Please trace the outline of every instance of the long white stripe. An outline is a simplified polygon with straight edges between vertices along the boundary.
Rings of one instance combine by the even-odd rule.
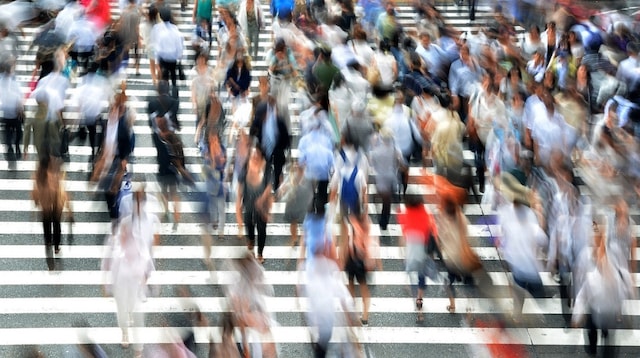
[[[110,282],[106,274],[100,271],[0,271],[0,285],[102,285]],[[237,281],[239,275],[233,271],[216,271],[212,274],[206,271],[154,271],[151,276],[148,283],[154,285],[209,285],[213,283],[220,284],[229,284]],[[368,281],[369,285],[406,286],[410,284],[409,276],[405,272],[397,271],[376,271],[369,275]],[[268,283],[275,285],[297,285],[304,282],[302,275],[299,271],[265,271],[265,277]],[[511,274],[504,272],[489,272],[494,284],[498,286],[509,286]],[[544,286],[559,286],[548,273],[542,273],[541,278]],[[636,287],[640,287],[640,274],[634,273]],[[443,284],[428,280],[428,284],[437,286]],[[269,259],[267,248],[264,256]],[[346,277],[343,278],[346,284]]]
[[[37,298],[0,298],[0,314],[46,314],[81,313],[116,313],[116,307],[115,300],[111,297],[39,297]],[[191,312],[195,303],[201,312],[216,313],[229,311],[226,297],[192,297],[188,298],[174,297],[149,297],[141,306],[139,311],[147,313],[164,313]],[[506,298],[497,300],[498,307],[493,306],[494,302],[487,299],[469,298],[456,298],[456,305],[459,313],[465,313],[468,309],[475,314],[499,313],[510,313],[513,307],[512,299]],[[398,297],[386,298],[372,297],[370,307],[370,313],[415,313],[415,299],[408,297]],[[309,308],[308,298],[303,297],[266,297],[267,311],[274,313],[284,313],[307,312]],[[543,299],[525,299],[522,313],[527,315],[556,314],[562,314],[561,300],[553,298]],[[448,298],[423,298],[423,312],[430,314],[441,314],[448,313],[446,308],[449,303]],[[622,309],[622,315],[635,316],[640,316],[640,303],[636,301],[624,301]],[[361,310],[360,300],[356,300],[356,310]]]
[[[504,330],[497,328],[443,327],[367,327],[353,329],[358,341],[367,344],[383,343],[394,344],[460,344],[464,345],[481,344],[508,344],[568,346],[584,346],[584,331],[580,329],[536,328],[509,328]],[[103,344],[121,344],[122,331],[116,327],[93,327],[91,328],[22,328],[0,329],[0,345],[66,345],[92,343]],[[171,330],[178,330],[179,328],[144,327],[131,329],[130,343],[158,344],[175,342],[175,335],[167,334]],[[311,343],[308,327],[272,327],[273,342],[281,343]],[[610,330],[616,346],[635,347],[640,346],[640,330]],[[194,327],[196,343],[208,343],[212,339],[219,343],[219,327]],[[345,328],[335,327],[333,337],[345,336]]]
[[[42,227],[34,222],[26,222],[13,221],[9,222],[0,222],[0,234],[42,234]],[[198,223],[180,223],[178,229],[174,231],[171,223],[163,223],[159,231],[161,235],[165,236],[198,235],[202,234],[202,225]],[[77,222],[73,224],[73,234],[105,234],[110,232],[111,228],[111,223],[105,223]],[[489,225],[491,232],[487,229],[487,225],[468,225],[470,237],[482,237],[499,236],[500,231],[496,225]],[[267,235],[273,235],[290,236],[289,225],[281,223],[269,223],[267,226]],[[235,223],[230,223],[225,225],[224,231],[225,235],[238,235],[238,228]],[[387,235],[400,235],[401,230],[398,224],[389,224],[387,232]],[[379,226],[371,226],[371,235],[380,236]],[[63,234],[68,233],[67,225],[63,225]],[[339,226],[337,223],[334,227],[334,232],[338,232]]]
[[[198,259],[203,257],[203,248],[198,246],[154,246],[153,251],[153,257],[157,259]],[[42,245],[1,245],[0,258],[31,258],[40,259],[46,257]],[[71,246],[61,245],[63,252],[64,258],[87,258],[100,259],[107,256],[106,247],[98,245],[75,245]],[[233,259],[243,257],[246,253],[246,246],[213,246],[211,257],[215,259]],[[269,259],[298,259],[300,247],[276,246],[268,246]],[[383,245],[380,249],[380,258],[386,260],[404,260],[404,248],[394,246],[388,247]],[[497,251],[494,247],[478,247],[474,249],[483,260],[500,260]],[[229,238],[225,243],[241,244],[242,242],[235,238]]]
[[[10,199],[0,200],[0,211],[21,212],[27,211],[29,212],[38,211],[34,204],[33,200],[18,199],[14,200]],[[75,212],[83,213],[90,212],[105,212],[105,205],[101,197],[94,200],[84,200],[80,201],[76,200],[71,201],[72,207]],[[180,213],[199,213],[201,203],[192,201],[186,201],[182,200],[180,204]],[[481,211],[479,204],[466,204],[464,208],[465,215],[477,216],[493,214],[490,210]],[[282,202],[274,202],[270,212],[273,214],[283,214],[285,211],[286,203]],[[147,194],[159,195],[160,190],[157,182],[147,182],[146,189]],[[382,208],[382,204],[369,203],[367,206],[370,213],[379,213]],[[228,214],[235,214],[235,203],[227,203],[225,212]],[[153,206],[150,211],[156,213],[163,213],[162,208]],[[436,208],[436,204],[427,204],[427,206],[433,213]],[[30,190],[32,185],[30,185],[24,190]]]

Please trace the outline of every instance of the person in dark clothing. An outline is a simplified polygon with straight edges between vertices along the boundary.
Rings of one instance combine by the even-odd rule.
[[[267,162],[266,169],[268,173],[273,175],[273,191],[277,190],[280,184],[283,167],[286,162],[286,151],[290,148],[291,140],[287,126],[283,118],[277,115],[276,106],[272,104],[263,102],[258,105],[250,130],[250,135],[256,139],[262,151]]]
[[[169,94],[169,83],[162,79],[158,84],[157,90],[159,95],[150,99],[148,102],[148,112],[150,121],[159,116],[164,116],[170,120],[170,128],[176,131],[180,131],[181,127],[177,115],[179,108],[179,100]],[[153,123],[151,121],[149,126],[153,127]]]
[[[236,218],[238,225],[239,234],[242,235],[243,226],[246,227],[247,243],[248,249],[253,255],[255,242],[255,234],[256,228],[258,234],[257,238],[258,250],[258,263],[264,263],[263,252],[266,241],[266,224],[269,220],[270,212],[270,208],[272,201],[269,166],[259,146],[252,149],[248,160],[240,175],[236,203]]]
[[[123,176],[124,176],[129,157],[133,150],[132,143],[133,136],[129,122],[130,113],[126,105],[127,96],[124,92],[124,84],[122,92],[116,95],[114,102],[109,111],[108,118],[103,137],[103,143],[100,149],[99,158],[95,164],[91,180],[99,182],[98,187],[104,191],[107,205],[112,223],[112,229],[115,230],[119,214],[117,199]],[[116,131],[116,135],[111,135],[112,131]]]
[[[247,96],[252,78],[248,64],[244,56],[237,58],[229,70],[227,71],[225,83],[228,90],[233,97],[237,98],[240,96]]]

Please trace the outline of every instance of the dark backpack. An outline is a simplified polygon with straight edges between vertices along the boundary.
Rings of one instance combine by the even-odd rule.
[[[171,161],[179,165],[184,169],[185,163],[185,159],[184,155],[183,144],[179,136],[174,133],[170,133],[166,138],[167,145],[169,154]]]
[[[347,211],[343,214],[351,215],[349,214],[360,215],[361,211],[359,192],[356,183],[356,179],[358,172],[358,163],[360,154],[358,153],[354,164],[354,168],[349,176],[345,175],[342,176],[342,182],[340,198],[341,202],[341,207]],[[339,153],[346,164],[347,158],[345,151],[341,149]]]

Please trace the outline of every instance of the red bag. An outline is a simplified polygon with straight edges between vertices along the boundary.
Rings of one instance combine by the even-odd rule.
[[[35,74],[33,75],[32,75],[31,79],[29,82],[29,90],[26,95],[26,98],[29,98],[33,92],[36,88],[38,83],[38,81]]]

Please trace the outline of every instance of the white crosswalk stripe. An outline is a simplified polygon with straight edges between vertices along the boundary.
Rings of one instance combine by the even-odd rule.
[[[115,317],[115,299],[102,296],[102,287],[111,280],[100,268],[100,261],[108,255],[103,242],[111,229],[103,197],[87,179],[91,167],[88,161],[91,149],[75,140],[70,147],[70,161],[64,165],[67,175],[66,188],[71,195],[75,218],[73,226],[62,223],[63,242],[61,256],[55,259],[56,270],[48,271],[38,212],[30,196],[33,185],[32,174],[37,165],[34,146],[26,159],[15,162],[0,161],[0,338],[0,357],[16,357],[24,346],[38,345],[47,357],[67,357],[70,346],[90,342],[102,345],[111,357],[127,357],[134,354],[120,347],[122,336]],[[354,332],[370,357],[459,356],[469,355],[473,346],[490,342],[503,335],[501,329],[468,327],[465,309],[482,318],[497,312],[510,313],[513,303],[509,289],[511,276],[491,240],[500,235],[500,227],[495,224],[495,213],[490,207],[469,202],[463,210],[470,217],[469,233],[474,247],[494,282],[497,297],[497,307],[462,284],[456,284],[458,313],[450,314],[446,309],[448,301],[442,282],[427,281],[428,288],[424,299],[425,325],[415,324],[415,302],[410,293],[410,278],[404,270],[404,248],[399,246],[400,226],[393,221],[384,232],[375,224],[371,234],[379,236],[381,244],[379,255],[384,269],[370,274],[369,282],[372,293],[370,327],[358,327]],[[161,245],[153,248],[157,269],[149,278],[149,284],[161,289],[147,298],[141,309],[147,314],[146,327],[133,329],[131,343],[158,344],[171,341],[161,318],[191,312],[195,304],[209,319],[209,327],[194,328],[199,357],[205,357],[209,341],[220,342],[219,324],[221,313],[229,311],[224,294],[224,286],[237,281],[240,276],[228,267],[227,260],[243,257],[247,250],[238,236],[234,203],[226,206],[227,223],[223,230],[224,238],[215,240],[211,255],[217,270],[211,273],[202,261],[204,253],[199,237],[203,229],[198,221],[199,203],[185,191],[181,205],[182,219],[176,230],[170,222],[163,222],[160,227]],[[273,327],[273,339],[279,346],[283,357],[311,357],[310,336],[304,315],[309,301],[296,295],[296,287],[306,281],[297,269],[300,247],[289,247],[289,226],[283,222],[284,202],[273,204],[273,222],[268,225],[265,255],[266,281],[274,286],[276,296],[267,299],[267,305],[281,325]],[[566,328],[557,283],[549,272],[541,272],[546,298],[525,299],[522,328],[506,328],[511,341],[498,343],[521,344],[533,355],[576,355],[585,343],[583,329]],[[137,137],[133,163],[128,167],[135,174],[147,178],[147,192],[157,194],[160,190],[155,177],[157,166],[146,115],[147,98],[154,95],[146,55],[141,55],[141,77],[134,76],[132,65],[127,69],[129,104],[137,113],[134,129]],[[201,171],[198,149],[194,146],[195,121],[188,84],[182,80],[180,91],[180,118],[188,170],[198,175]],[[640,351],[640,299],[624,302],[622,315],[631,322],[615,332],[613,344],[626,353]],[[491,6],[479,4],[476,22],[470,23],[466,7],[455,7],[452,3],[441,7],[445,19],[461,31],[472,31],[491,20]],[[22,53],[16,66],[16,77],[26,94],[36,54],[28,45],[38,29],[26,26],[18,48]],[[253,62],[252,91],[258,88],[257,76],[266,73],[267,64],[263,58],[271,42],[271,17],[267,15],[265,32],[260,34],[260,55]],[[184,13],[176,2],[170,4],[186,39],[191,35],[191,3]],[[411,6],[399,5],[399,19],[406,29],[415,29],[415,15]],[[73,87],[67,96],[65,118],[72,123],[79,118],[70,99]],[[191,286],[194,298],[177,297],[175,289],[183,285]],[[433,197],[433,189],[420,186],[410,183],[411,192]],[[291,109],[295,112],[301,110],[300,93],[294,92]],[[379,213],[382,205],[371,197],[369,213]],[[35,100],[27,99],[26,116],[35,114]],[[70,327],[82,318],[89,322],[90,328]],[[420,175],[420,169],[412,167],[409,172],[412,179]],[[640,286],[640,274],[633,272],[636,287]],[[185,53],[190,62],[195,53],[188,48]],[[369,184],[369,193],[376,194],[375,185]],[[0,155],[7,155],[6,147],[1,145]],[[361,301],[356,299],[356,308],[361,310]],[[159,207],[154,212],[162,215],[163,209]],[[466,150],[465,155],[470,160],[472,154]],[[291,155],[297,157],[298,151],[293,149]],[[433,200],[427,205],[434,210]]]

